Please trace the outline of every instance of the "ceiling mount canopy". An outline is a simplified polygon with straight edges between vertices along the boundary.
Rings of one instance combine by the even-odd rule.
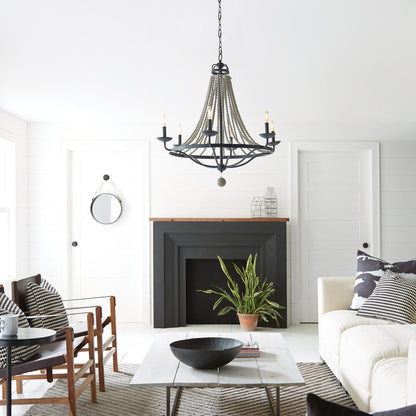
[[[178,142],[168,149],[167,144],[173,138],[167,136],[166,119],[163,115],[163,135],[157,139],[164,143],[164,147],[171,155],[190,159],[196,163],[205,167],[218,169],[221,173],[227,169],[243,166],[257,157],[273,154],[276,146],[281,142],[276,140],[276,136],[273,121],[269,122],[269,113],[265,111],[265,131],[259,135],[265,140],[263,144],[256,143],[246,128],[239,112],[233,89],[228,66],[222,62],[222,21],[221,0],[218,0],[218,62],[212,66],[208,90],[200,118],[194,130],[188,139],[182,142],[182,128],[179,124]],[[224,186],[226,182],[224,178],[220,177],[217,182],[219,186]]]

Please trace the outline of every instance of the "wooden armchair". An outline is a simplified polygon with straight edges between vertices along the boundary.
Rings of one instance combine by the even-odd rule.
[[[89,385],[91,400],[94,404],[97,402],[94,353],[94,318],[92,312],[86,313],[87,325],[87,336],[75,337],[73,329],[69,327],[65,329],[65,334],[62,340],[41,346],[38,354],[29,361],[19,364],[13,365],[12,370],[12,375],[17,385],[17,392],[22,393],[22,380],[45,379],[50,383],[55,379],[67,379],[67,396],[63,397],[37,398],[19,398],[11,400],[14,405],[43,404],[69,404],[69,416],[76,416],[76,400]],[[89,352],[88,359],[82,364],[78,370],[75,370],[74,360],[78,353],[82,348],[87,348]],[[6,405],[5,392],[5,388],[7,368],[0,368],[0,383],[3,388],[3,399],[0,400],[0,405]],[[85,379],[80,385],[76,386],[77,381],[84,377]],[[0,292],[4,294],[4,288],[0,284]]]
[[[62,300],[65,303],[71,305],[79,305],[64,308],[66,311],[85,310],[94,310],[95,325],[94,326],[95,350],[97,354],[95,365],[98,370],[99,380],[99,390],[103,392],[105,388],[104,366],[111,357],[113,361],[113,371],[118,373],[117,342],[116,315],[116,301],[114,296],[99,296],[95,297]],[[42,279],[40,273],[39,274],[11,282],[11,287],[12,299],[23,311],[27,311],[25,300],[26,296],[26,286],[29,281],[40,285]],[[107,298],[109,302],[109,315],[103,318],[102,306],[98,305],[91,305],[91,304]],[[73,327],[75,335],[86,335],[86,330],[85,324],[74,324]],[[110,334],[105,338],[104,331],[106,327],[110,327]]]

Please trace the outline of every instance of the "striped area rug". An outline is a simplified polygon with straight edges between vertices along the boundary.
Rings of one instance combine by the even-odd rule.
[[[166,414],[165,396],[166,388],[141,388],[129,386],[129,382],[137,367],[136,365],[120,365],[120,373],[113,373],[110,368],[106,370],[106,393],[98,392],[98,404],[92,404],[89,400],[89,390],[85,391],[77,401],[77,416],[114,416],[118,415],[133,416],[157,416]],[[271,414],[264,389],[248,388],[212,388],[202,389],[194,388],[181,391],[177,416],[266,416]],[[313,392],[324,398],[354,407],[352,400],[340,385],[327,366],[320,363],[297,363],[307,385],[303,387],[284,387],[280,389],[281,401],[281,416],[304,416],[306,412],[305,397],[308,392]],[[67,405],[37,405],[31,407],[24,416],[68,416],[68,409]],[[47,396],[64,395],[66,390],[66,383],[62,380],[58,380],[52,388],[47,392]],[[174,396],[173,388],[170,396]],[[275,392],[272,388],[273,399]]]

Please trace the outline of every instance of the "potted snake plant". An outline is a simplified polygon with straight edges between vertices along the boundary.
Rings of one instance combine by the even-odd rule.
[[[232,311],[236,312],[242,329],[248,331],[252,331],[256,329],[259,320],[269,323],[269,319],[275,320],[277,328],[279,325],[279,318],[283,319],[278,310],[286,308],[268,298],[275,292],[273,282],[269,282],[257,274],[256,270],[257,254],[253,257],[251,253],[246,262],[246,265],[240,268],[234,262],[233,265],[242,282],[241,291],[239,285],[231,276],[224,262],[220,256],[217,256],[222,270],[226,278],[227,284],[227,288],[225,289],[215,285],[212,289],[200,290],[198,291],[208,294],[216,294],[218,298],[213,305],[213,311],[224,301],[229,304],[218,311],[219,317]]]

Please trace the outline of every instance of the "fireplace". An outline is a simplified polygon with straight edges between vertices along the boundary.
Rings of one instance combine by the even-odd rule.
[[[154,327],[159,328],[182,326],[194,323],[216,324],[225,323],[237,323],[235,315],[231,313],[222,317],[218,317],[216,311],[212,311],[212,306],[216,296],[198,293],[196,289],[207,289],[213,284],[224,285],[225,279],[219,266],[217,254],[225,260],[229,270],[233,270],[232,261],[241,266],[250,254],[258,253],[257,271],[273,282],[276,289],[273,300],[287,307],[286,260],[286,219],[234,219],[212,220],[205,219],[193,220],[169,220],[153,219],[154,260]],[[280,310],[284,319],[280,321],[281,327],[287,327],[286,310]]]

